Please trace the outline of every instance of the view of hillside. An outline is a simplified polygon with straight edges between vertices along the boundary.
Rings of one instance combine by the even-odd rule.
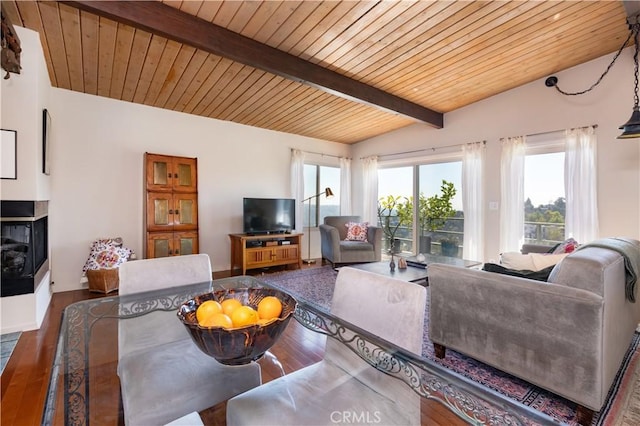
[[[559,242],[564,240],[564,229],[566,206],[566,201],[564,197],[560,197],[550,204],[534,206],[529,198],[525,202],[525,239],[529,241],[548,242]]]

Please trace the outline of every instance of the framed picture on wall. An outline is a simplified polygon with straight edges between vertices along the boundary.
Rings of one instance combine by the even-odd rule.
[[[5,179],[17,179],[17,131],[13,130],[9,130],[1,129],[0,148],[0,178]]]
[[[42,172],[47,175],[51,174],[50,173],[50,160],[51,128],[52,122],[51,117],[47,109],[43,109],[43,160]]]

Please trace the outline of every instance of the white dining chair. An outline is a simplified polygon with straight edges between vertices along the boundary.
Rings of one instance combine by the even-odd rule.
[[[227,402],[227,425],[308,425],[346,423],[355,421],[379,424],[420,425],[420,397],[404,382],[377,370],[363,360],[344,344],[328,337],[324,357],[322,361],[271,381],[237,396]],[[424,317],[426,301],[426,289],[419,285],[344,266],[338,273],[331,308],[332,314],[405,349],[416,354],[421,354],[424,327]]]
[[[203,353],[195,344],[174,311],[169,312],[158,310],[141,316],[119,320],[118,329],[119,354],[118,373],[120,378],[125,424],[130,425],[161,425],[203,410],[261,384],[261,372],[259,364],[253,363],[241,366],[227,366],[219,363],[213,358]],[[125,300],[129,294],[185,285],[213,280],[209,257],[205,254],[189,255],[130,261],[119,266],[119,295]]]

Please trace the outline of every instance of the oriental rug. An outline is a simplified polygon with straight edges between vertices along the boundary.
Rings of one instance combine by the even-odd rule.
[[[452,350],[447,350],[447,355],[444,360],[436,358],[428,334],[429,304],[427,303],[425,314],[425,327],[423,341],[423,355],[437,363],[482,385],[495,390],[506,396],[552,417],[562,423],[570,425],[578,425],[575,421],[576,404],[522,380]],[[608,396],[607,401],[600,412],[595,414],[592,426],[601,426],[635,424],[640,416],[640,383],[638,376],[640,362],[640,335],[637,331]],[[317,268],[280,272],[263,275],[257,278],[317,307],[322,310],[329,312],[337,273],[330,265]]]

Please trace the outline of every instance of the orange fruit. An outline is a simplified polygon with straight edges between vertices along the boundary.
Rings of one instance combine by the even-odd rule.
[[[222,312],[222,308],[221,304],[214,300],[207,300],[198,306],[196,313],[196,319],[200,325],[213,315]]]
[[[267,320],[277,318],[279,317],[282,311],[282,304],[278,298],[274,296],[266,296],[258,303],[257,310],[260,319],[265,319]]]
[[[242,306],[242,304],[239,300],[231,298],[227,298],[229,299],[224,299],[221,303],[223,313],[231,317],[232,312],[237,308],[241,306]]]
[[[215,327],[232,328],[233,324],[230,317],[225,314],[221,312],[212,315],[208,317],[203,321],[199,323],[202,327]]]
[[[235,309],[234,309],[231,315],[231,319],[234,327],[242,327],[256,324],[259,318],[257,311],[249,306],[241,306]]]

